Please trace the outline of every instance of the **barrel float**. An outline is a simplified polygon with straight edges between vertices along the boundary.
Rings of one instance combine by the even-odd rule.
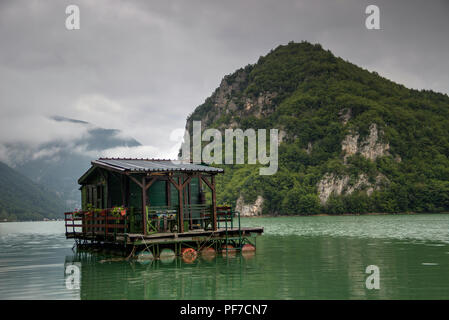
[[[176,256],[174,251],[168,248],[163,248],[160,253],[159,258],[163,263],[170,263],[174,261]]]
[[[227,245],[223,245],[221,249],[222,249],[222,254],[225,255],[231,256],[235,256],[236,252],[236,250],[232,245],[228,244]]]
[[[206,260],[207,261],[212,261],[215,257],[216,256],[216,252],[214,248],[210,247],[206,248],[205,248],[200,251],[202,259]]]
[[[196,260],[197,256],[197,251],[192,248],[182,248],[181,252],[182,260],[186,263],[192,263]]]
[[[146,251],[142,251],[137,254],[137,261],[142,264],[150,264],[154,259],[154,257],[151,251],[150,251],[144,250]]]
[[[254,251],[257,249],[251,244],[247,244],[243,245],[243,246],[241,250],[242,252],[245,251]]]
[[[255,256],[255,252],[256,248],[252,245],[250,244],[246,244],[242,247],[241,252],[241,253],[244,259],[247,260],[251,259]]]

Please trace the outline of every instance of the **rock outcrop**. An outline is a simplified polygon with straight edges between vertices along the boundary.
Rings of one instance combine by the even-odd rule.
[[[346,160],[349,156],[359,153],[364,157],[370,160],[376,160],[376,158],[384,156],[389,155],[388,151],[390,147],[388,143],[384,143],[380,141],[379,136],[383,135],[383,132],[378,130],[377,125],[374,123],[370,125],[370,132],[366,139],[359,141],[359,134],[347,135],[342,143],[342,149],[345,153],[344,159]]]
[[[338,176],[332,173],[328,173],[319,181],[317,186],[320,200],[322,204],[326,203],[328,199],[332,194],[336,195],[349,194],[353,193],[354,191],[363,190],[370,196],[374,190],[379,190],[383,183],[388,183],[388,179],[383,175],[379,173],[376,178],[374,183],[369,182],[368,176],[365,174],[359,174],[354,184],[350,184],[350,178],[348,175]]]
[[[383,182],[388,181],[386,177],[379,173],[376,177],[375,183],[370,183],[366,174],[363,173],[359,174],[354,184],[349,185],[350,177],[347,175],[338,176],[333,173],[327,173],[318,183],[317,185],[319,197],[322,204],[326,203],[331,194],[339,195],[346,194],[350,194],[357,190],[364,190],[370,196],[374,190],[379,189]],[[380,157],[389,155],[389,143],[380,141],[379,136],[383,135],[382,131],[377,129],[377,125],[374,123],[370,125],[370,131],[368,136],[360,142],[358,133],[347,135],[342,142],[342,149],[344,152],[344,163],[347,164],[347,158],[352,155],[359,154],[367,159],[373,161]]]
[[[236,211],[240,212],[241,216],[257,216],[262,214],[263,204],[264,200],[262,196],[259,195],[253,204],[246,204],[244,201],[243,197],[240,195],[236,203]]]

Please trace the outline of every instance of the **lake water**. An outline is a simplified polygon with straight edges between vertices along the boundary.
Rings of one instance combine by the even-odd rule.
[[[265,226],[265,234],[257,239],[257,253],[251,256],[218,257],[210,261],[199,258],[192,264],[187,264],[178,259],[170,263],[155,262],[145,265],[135,261],[107,261],[110,257],[97,254],[77,254],[72,250],[73,240],[65,240],[63,222],[38,222],[0,223],[0,299],[449,299],[449,214],[429,214],[423,215],[331,216],[262,218],[241,219],[244,226]],[[380,289],[367,290],[365,282],[369,274],[365,273],[368,265],[376,265],[379,269]]]

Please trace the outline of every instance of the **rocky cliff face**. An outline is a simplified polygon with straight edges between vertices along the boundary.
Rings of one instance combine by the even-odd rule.
[[[252,203],[246,204],[244,201],[243,197],[240,195],[236,203],[236,211],[240,212],[241,216],[245,217],[254,216],[258,216],[262,214],[263,204],[264,200],[262,196],[259,195],[255,201],[255,202],[251,204]]]
[[[350,185],[350,176],[346,175],[338,176],[333,173],[328,173],[318,182],[317,186],[319,197],[322,204],[326,203],[331,194],[337,195],[350,194],[356,191],[363,191],[370,196],[374,190],[379,190],[381,185],[389,180],[383,175],[378,173],[374,183],[369,182],[367,175],[363,173],[359,174],[354,183]],[[363,157],[374,162],[378,157],[389,156],[389,143],[380,141],[380,136],[384,135],[382,131],[379,132],[377,125],[374,123],[370,125],[369,134],[365,139],[360,140],[358,133],[346,135],[341,144],[341,148],[344,153],[343,162],[347,164],[347,158],[353,155],[359,154]]]
[[[350,185],[350,180],[351,180],[349,175],[338,176],[333,173],[328,173],[319,182],[317,186],[319,196],[321,204],[325,204],[331,195],[339,196],[345,194],[351,194],[355,191],[364,191],[369,197],[373,192],[375,190],[379,190],[383,184],[388,183],[388,179],[380,173],[377,175],[374,183],[370,182],[366,174],[359,174],[354,183]]]
[[[342,143],[342,149],[345,153],[344,159],[346,160],[349,156],[359,153],[364,157],[370,160],[376,160],[376,158],[384,156],[389,155],[388,151],[390,147],[388,142],[381,142],[379,138],[383,133],[378,131],[377,125],[374,123],[370,125],[369,135],[364,140],[360,141],[358,134],[348,135],[345,138]]]

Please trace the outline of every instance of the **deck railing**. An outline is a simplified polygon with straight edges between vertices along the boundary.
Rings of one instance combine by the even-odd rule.
[[[105,238],[113,237],[115,240],[117,235],[129,232],[143,233],[142,225],[138,216],[142,217],[137,210],[126,208],[122,210],[115,208],[107,209],[95,209],[88,211],[65,212],[65,229],[67,237],[74,237],[78,235],[89,236],[94,236],[99,235]],[[178,232],[178,214],[179,208],[171,206],[152,206],[146,208],[147,220],[147,234],[170,232]],[[198,229],[209,230],[213,230],[213,219],[212,206],[200,204],[192,204],[184,206],[184,215],[183,219],[184,227],[184,232]],[[229,228],[234,229],[234,218],[237,217],[238,227],[240,231],[240,214],[232,210],[231,206],[216,206],[217,218],[217,228],[223,228],[227,231]]]
[[[116,208],[111,208],[107,209],[96,209],[89,211],[85,211],[65,212],[65,222],[66,236],[81,234],[85,236],[89,236],[104,235],[105,238],[112,237],[116,238],[118,233],[126,233],[129,229],[129,216],[127,213],[128,209],[123,209],[119,210]]]

